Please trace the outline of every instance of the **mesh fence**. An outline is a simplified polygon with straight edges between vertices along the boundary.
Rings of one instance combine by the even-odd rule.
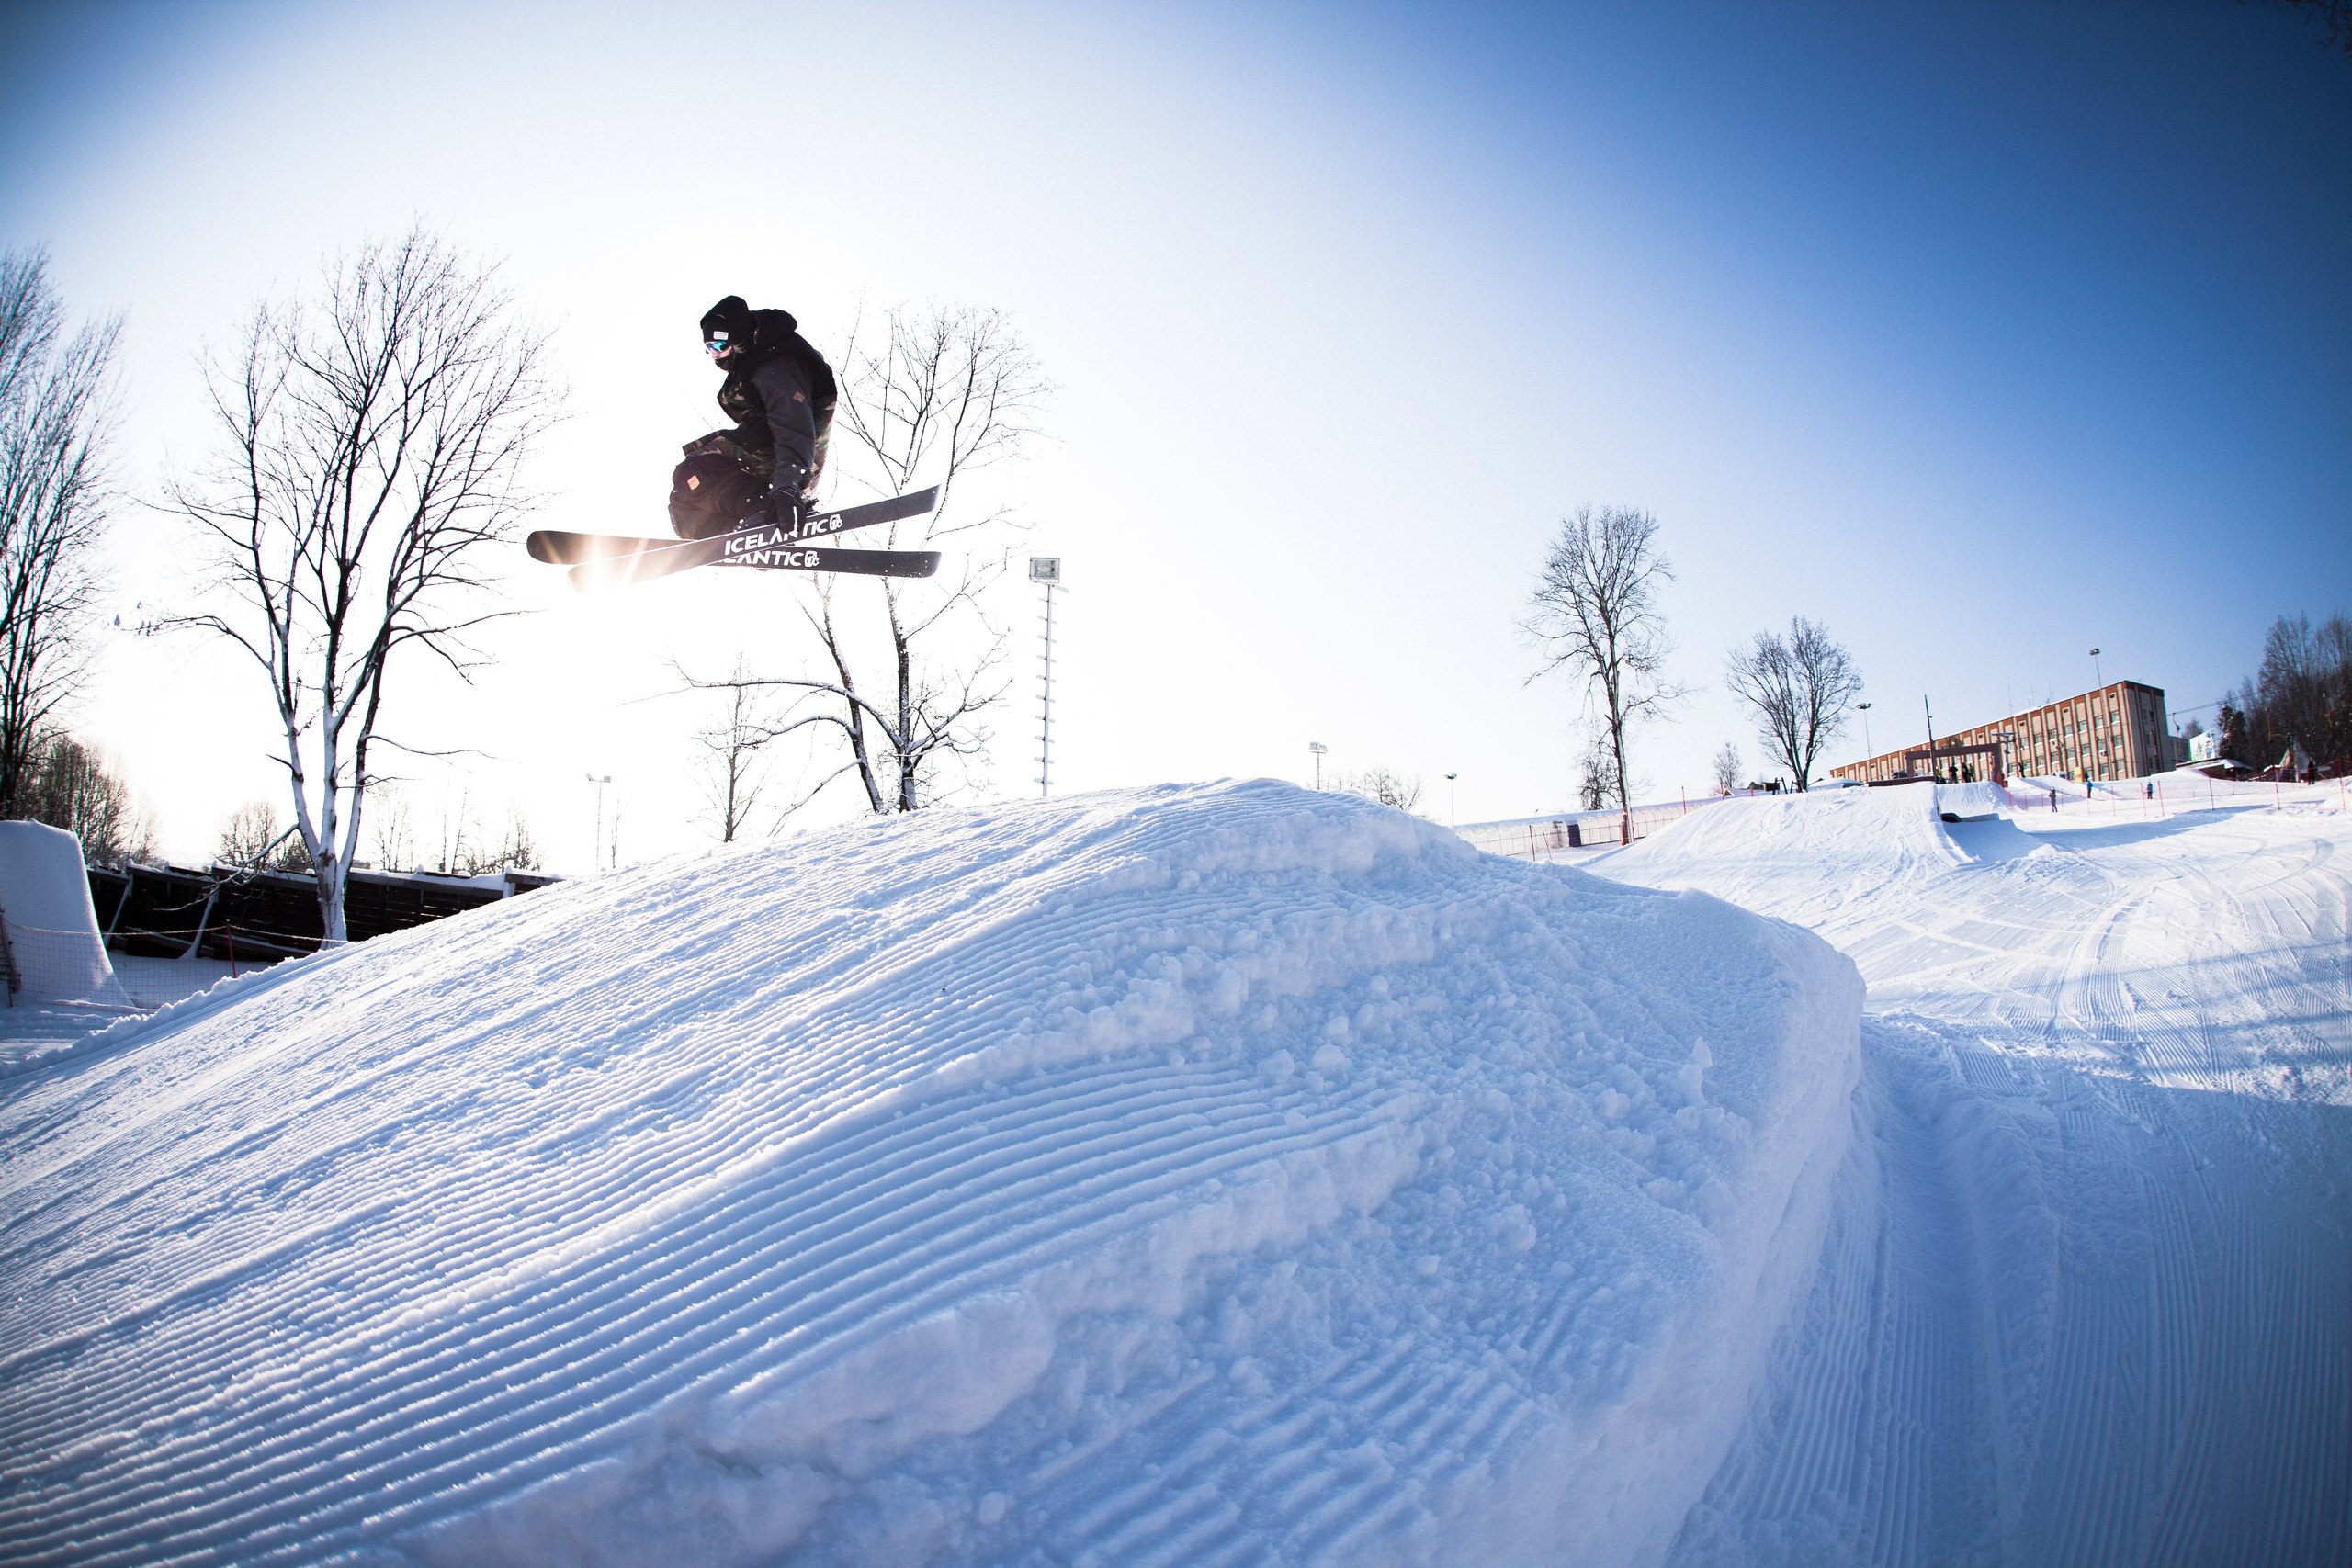
[[[2342,778],[2308,784],[2269,780],[2235,780],[2183,773],[2146,778],[2084,783],[2061,779],[2016,778],[2004,790],[2010,807],[2022,813],[2045,813],[2099,820],[2152,819],[2200,812],[2263,807],[2337,809],[2352,807],[2352,792]]]
[[[1456,833],[1476,846],[1489,852],[1538,861],[1571,859],[1583,852],[1619,847],[1651,835],[1690,813],[1737,796],[1708,796],[1694,800],[1646,805],[1625,811],[1611,809],[1561,814],[1457,827]]]
[[[94,930],[71,931],[49,930],[0,919],[0,969],[4,969],[9,1006],[76,1006],[124,1011],[140,1010],[117,980]]]

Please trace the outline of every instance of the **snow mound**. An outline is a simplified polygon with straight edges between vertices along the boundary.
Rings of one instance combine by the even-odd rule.
[[[1938,808],[1940,813],[1966,819],[1999,814],[2015,809],[2015,804],[2004,787],[1987,781],[1959,784],[1939,784],[1934,786]]]
[[[899,819],[560,886],[226,987],[1,1090],[0,1556],[7,1560],[621,1563],[1641,1562],[1661,1558],[1740,1427],[1767,1352],[1817,1259],[1859,1066],[1859,974],[1822,941],[1702,895],[1661,893],[1477,853],[1444,830],[1361,801],[1264,783],[1156,789]]]
[[[1653,887],[1702,888],[1743,905],[1764,905],[1809,925],[1818,910],[1790,914],[1784,907],[1792,887],[1811,887],[1840,901],[1869,898],[1937,876],[1966,858],[1943,829],[1936,785],[1912,785],[1733,798],[1689,815],[1611,858],[1608,876]]]

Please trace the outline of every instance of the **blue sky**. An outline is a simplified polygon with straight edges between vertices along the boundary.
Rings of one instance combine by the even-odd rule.
[[[1880,747],[1932,695],[1940,727],[2088,685],[2088,650],[2190,709],[2251,669],[2274,615],[2352,608],[2352,62],[2286,6],[2183,0],[2131,6],[912,6],[635,8],[473,6],[15,7],[0,25],[0,243],[45,243],[74,309],[128,311],[126,471],[135,489],[201,450],[191,356],[268,288],[300,284],[325,252],[423,217],[487,255],[557,332],[574,410],[541,465],[550,512],[582,526],[650,531],[677,444],[711,423],[692,321],[721,292],[792,308],[820,341],[865,302],[922,298],[1000,306],[1018,322],[1060,389],[1017,497],[1071,582],[1057,624],[1057,780],[1067,788],[1231,774],[1307,776],[1309,739],[1338,766],[1419,773],[1440,815],[1453,771],[1464,821],[1555,808],[1572,790],[1574,694],[1542,682],[1513,626],[1557,518],[1587,502],[1650,508],[1679,574],[1667,600],[1691,700],[1635,754],[1651,795],[1702,786],[1716,746],[1758,748],[1721,689],[1724,649],[1801,612],[1846,640],[1869,678]],[[695,581],[593,603],[521,569],[502,590],[526,609],[472,691],[406,687],[408,733],[482,755],[416,786],[435,802],[526,803],[560,863],[584,859],[588,772],[622,773],[630,853],[694,843],[681,737],[705,717],[667,698],[671,663],[797,656],[761,585]],[[121,756],[183,855],[201,854],[227,810],[272,788],[254,679],[198,649],[117,643],[81,721]],[[128,513],[119,533],[125,601],[175,604],[187,596],[186,543],[162,518]],[[995,792],[1026,794],[1035,751],[1026,643],[1023,683],[1000,722]],[[1021,589],[1000,608],[1023,638],[1035,615]]]

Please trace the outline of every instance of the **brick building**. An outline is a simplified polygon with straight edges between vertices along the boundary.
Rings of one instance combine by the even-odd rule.
[[[2164,691],[2139,682],[2122,681],[1995,721],[1937,736],[1933,756],[1923,739],[1898,750],[1831,770],[1832,777],[1869,782],[1936,774],[1946,778],[2029,775],[2107,780],[2137,777],[2166,770],[2186,759],[2185,746],[2168,734]]]

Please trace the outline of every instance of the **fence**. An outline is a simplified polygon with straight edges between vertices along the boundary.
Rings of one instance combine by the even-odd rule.
[[[62,931],[28,926],[0,917],[0,977],[4,977],[8,1007],[67,1006],[128,1013],[141,1010],[115,979],[93,930]]]
[[[1728,799],[1762,792],[1741,792],[1732,796],[1715,795],[1633,807],[1630,811],[1610,809],[1568,813],[1461,826],[1453,830],[1475,846],[1488,852],[1537,861],[1573,858],[1583,852],[1616,848],[1653,834],[1692,812]]]
[[[2152,819],[2196,812],[2289,806],[2352,807],[2352,789],[2343,778],[2314,784],[2217,779],[2183,772],[2147,778],[2085,784],[2055,779],[2014,779],[2006,786],[1987,784],[1963,786],[1996,792],[2017,814],[2052,813],[2055,819],[2120,820]],[[1612,849],[1651,835],[1702,807],[1765,792],[1744,791],[1729,796],[1716,795],[1634,807],[1630,813],[1610,810],[1566,813],[1457,827],[1456,833],[1488,852],[1537,861],[1572,860],[1586,852]]]
[[[2022,814],[2047,812],[2058,819],[2150,820],[2205,811],[2290,807],[2352,808],[2352,792],[2343,778],[2306,784],[2273,780],[2234,780],[2181,772],[2138,779],[2082,783],[2060,779],[2012,778],[2004,792],[2010,807]]]

